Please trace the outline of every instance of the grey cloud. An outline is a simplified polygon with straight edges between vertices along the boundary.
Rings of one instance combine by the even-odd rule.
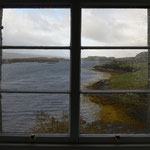
[[[69,14],[65,16],[61,15],[62,14],[57,14],[52,11],[54,13],[49,13],[49,15],[47,11],[46,15],[42,14],[44,13],[40,13],[41,9],[39,12],[33,11],[31,12],[27,10],[28,11],[24,13],[22,12],[20,13],[17,11],[10,9],[11,10],[6,10],[4,11],[3,22],[4,27],[3,34],[3,43],[6,45],[68,45],[69,43],[69,39],[70,35],[69,30],[70,32],[69,19]],[[57,19],[57,15],[61,16],[60,21]],[[42,12],[44,11],[43,9]]]
[[[32,11],[25,10],[20,12],[13,9],[4,10],[3,23],[4,28],[3,33],[3,45],[43,45],[47,46],[54,45],[61,46],[70,44],[70,15],[68,10],[61,11],[60,9],[56,10],[48,9],[43,9]],[[126,46],[127,45],[146,45],[147,41],[147,11],[145,10],[128,9],[124,10],[104,9],[87,9],[82,11],[82,17],[82,45],[93,45],[93,46],[97,45],[101,46],[120,45]],[[119,57],[127,55],[128,56],[132,55],[137,54],[136,52],[131,54],[127,52],[123,53],[120,51],[114,52],[110,52],[102,51],[104,52],[92,51],[86,52],[85,56],[93,55],[110,56],[114,56]],[[53,55],[65,55],[65,53],[60,54],[53,52]]]
[[[100,10],[95,9],[91,10],[84,10],[82,19],[83,17],[82,36],[83,34],[82,44],[85,45],[86,43],[85,37],[87,39],[96,41],[98,45],[108,45],[106,46],[113,45],[145,45],[147,41],[147,15],[145,10],[129,10],[131,9],[121,10],[108,9]],[[88,44],[92,44],[92,41],[91,43]]]

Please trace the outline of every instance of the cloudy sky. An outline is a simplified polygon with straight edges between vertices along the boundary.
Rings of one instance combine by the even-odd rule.
[[[2,21],[4,27],[3,32],[3,45],[10,45],[41,46],[70,46],[70,9],[5,9],[3,13],[3,23]],[[82,9],[82,46],[147,46],[147,9]],[[136,50],[85,50],[82,53],[82,57],[92,56],[123,57],[135,56],[138,53],[142,51]],[[11,50],[11,52],[23,53],[28,54],[38,54],[46,56],[69,57],[69,51],[59,51],[35,50],[31,51],[27,50]]]

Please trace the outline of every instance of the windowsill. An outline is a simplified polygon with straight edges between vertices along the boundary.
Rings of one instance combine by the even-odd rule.
[[[90,150],[99,149],[104,150],[108,150],[112,149],[119,150],[123,149],[124,150],[128,150],[132,149],[141,150],[145,149],[148,150],[150,149],[150,144],[100,144],[102,145],[98,144],[21,144],[1,143],[0,145],[0,149],[11,150],[21,150],[19,149],[24,150],[48,150],[52,149],[63,150],[63,149],[65,150],[67,149],[72,150],[76,149],[77,150],[84,150],[82,149]]]

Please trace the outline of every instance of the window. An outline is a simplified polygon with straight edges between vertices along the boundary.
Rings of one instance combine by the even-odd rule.
[[[81,89],[86,90],[87,94],[81,94],[81,117],[84,127],[82,125],[81,128],[80,133],[92,134],[135,134],[148,133],[148,124],[147,120],[148,108],[148,94],[140,94],[128,93],[127,90],[148,90],[148,51],[142,48],[136,49],[131,49],[129,48],[123,49],[124,46],[130,46],[135,47],[147,45],[147,9],[120,9],[100,8],[98,9],[82,9],[82,41],[83,49],[81,49],[81,75],[82,85]],[[117,93],[104,93],[105,89],[109,91],[114,90]],[[95,94],[94,90],[101,90],[102,94]],[[119,90],[125,90],[124,94],[119,92]],[[88,92],[89,90],[93,90],[93,94]],[[87,116],[86,121],[82,116]],[[111,49],[105,48],[108,46],[113,48]],[[100,50],[99,46],[104,46]],[[113,46],[118,46],[116,50]],[[83,109],[87,106],[87,110]]]
[[[104,144],[124,143],[129,144],[144,143],[148,143],[150,138],[148,129],[149,119],[147,115],[149,111],[149,82],[148,78],[149,74],[149,65],[148,61],[149,49],[149,18],[149,9],[150,4],[145,2],[134,3],[98,2],[85,2],[81,0],[80,2],[66,1],[61,2],[57,1],[55,2],[51,1],[43,3],[39,1],[29,2],[0,2],[3,11],[3,15],[6,19],[4,23],[3,36],[3,44],[1,48],[3,52],[3,57],[1,89],[2,112],[1,129],[6,132],[0,134],[0,140],[5,143],[9,142],[22,143],[62,143],[85,144],[89,143]],[[30,114],[36,112],[36,126],[32,126],[33,115]],[[59,105],[60,111],[58,117],[52,114]],[[15,13],[19,13],[18,23],[13,22],[13,17],[17,17]],[[54,123],[51,129],[45,129],[45,124]],[[65,56],[65,58],[51,58],[50,56],[56,56]],[[13,27],[6,23],[8,20],[12,21]],[[29,123],[33,128],[28,131]],[[27,71],[32,74],[30,80]],[[51,21],[49,15],[49,10],[52,14]],[[67,71],[63,75],[62,72],[67,68]],[[64,14],[67,20],[61,18]],[[141,124],[142,119],[147,122]],[[99,80],[99,75],[104,79]],[[11,59],[6,58],[10,54]],[[88,71],[92,69],[98,72]],[[23,120],[28,121],[24,125]],[[91,84],[86,84],[90,80]],[[63,123],[61,119],[66,119]],[[28,20],[27,16],[32,19]],[[58,64],[63,66],[55,66]],[[42,75],[46,75],[44,79]],[[65,118],[61,118],[62,114]],[[91,118],[92,122],[88,122]],[[11,119],[12,124],[9,124]],[[41,23],[43,28],[41,29]]]
[[[34,132],[43,133],[47,132],[50,133],[68,133],[69,121],[68,123],[69,113],[69,95],[68,95],[70,88],[70,51],[69,46],[70,36],[70,9],[46,9],[3,9],[3,26],[5,27],[2,32],[4,45],[14,45],[18,46],[21,45],[31,46],[36,45],[37,49],[28,48],[20,49],[7,49],[3,50],[2,57],[3,62],[2,67],[2,77],[1,86],[2,90],[14,91],[15,93],[2,93],[2,120],[3,132],[23,132],[30,133]],[[42,49],[42,47],[47,45],[54,46],[60,46],[62,49],[53,50],[52,48],[48,49]],[[53,127],[53,129],[49,129],[49,126],[42,128],[43,124],[54,124],[58,127]],[[40,119],[46,118],[45,122],[41,122]],[[53,91],[56,93],[49,93],[49,91]],[[61,123],[61,120],[64,120],[64,124]],[[64,129],[60,125],[65,125]],[[66,49],[62,46],[68,47],[68,49]],[[12,21],[16,18],[16,21]],[[59,91],[64,93],[59,93]],[[57,128],[62,128],[61,130]]]

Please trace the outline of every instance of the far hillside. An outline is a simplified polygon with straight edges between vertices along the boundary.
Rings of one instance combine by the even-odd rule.
[[[92,61],[107,62],[111,62],[116,61],[122,63],[120,62],[125,63],[130,63],[139,62],[143,62],[147,61],[148,56],[148,52],[142,52],[138,54],[134,57],[128,57],[118,58],[112,57],[98,56],[89,56],[85,58],[82,58],[82,61]]]
[[[13,53],[9,53],[5,52],[4,54],[3,52],[2,61],[4,63],[15,63],[20,62],[18,63],[27,62],[37,62],[41,63],[44,62],[53,63],[61,61],[67,61],[70,59],[55,57],[49,57],[51,56],[47,57],[43,56],[36,54],[38,55],[29,54],[25,54]]]
[[[147,89],[148,85],[148,53],[146,52],[141,52],[134,57],[118,58],[117,58],[113,60],[108,63],[98,65],[93,67],[94,70],[102,72],[107,72],[111,74],[111,76],[108,80],[102,81],[101,81],[96,85],[100,85],[101,88],[101,83],[103,83],[102,89],[125,90],[143,90]]]

